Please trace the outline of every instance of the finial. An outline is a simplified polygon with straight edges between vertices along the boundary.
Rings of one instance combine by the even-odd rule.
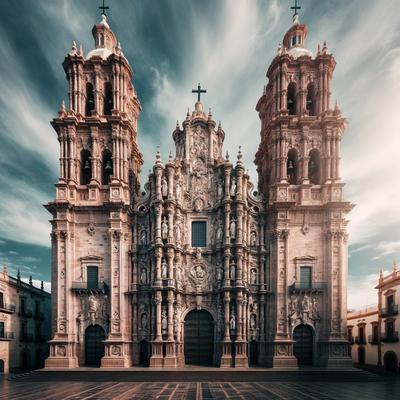
[[[218,126],[218,131],[222,129],[221,122],[222,121],[219,121]]]
[[[380,272],[380,279],[383,279],[383,270],[381,267]]]
[[[21,277],[20,270],[18,267],[17,274],[17,281],[20,285]]]
[[[335,115],[339,115],[340,114],[340,110],[337,98],[335,102],[334,113]]]
[[[101,10],[102,10],[102,18],[103,16],[106,17],[105,9],[106,10],[110,9],[109,8],[108,6],[105,6],[105,0],[102,1],[102,6],[97,7]]]
[[[242,158],[242,154],[241,147],[243,146],[239,145],[238,155],[237,156],[238,160],[241,160]]]
[[[212,119],[212,115],[211,108],[209,108],[208,119],[209,120],[211,120]]]
[[[32,282],[32,276],[29,276],[29,284],[31,287],[33,283]]]
[[[79,50],[79,56],[82,56],[83,58],[83,47],[81,43]]]
[[[43,291],[44,291],[44,283],[42,279],[41,284],[40,290]]]
[[[170,149],[169,156],[169,162],[172,162],[172,152]]]
[[[4,264],[3,267],[3,273],[4,275],[8,275],[8,268],[6,264]]]
[[[393,260],[393,272],[397,272],[397,267],[396,260]]]
[[[178,119],[176,122],[176,130],[180,130],[180,127]]]
[[[298,0],[295,0],[295,5],[290,7],[292,8],[290,9],[294,10],[293,18],[293,22],[295,22],[297,16],[297,22],[298,20],[298,12],[296,12],[302,8],[297,4]]]
[[[228,151],[226,151],[226,155],[225,158],[226,156],[226,161],[229,161],[229,155]]]
[[[159,165],[160,163],[161,165],[161,157],[159,149],[159,146],[157,146],[156,158],[156,162],[155,163]]]
[[[267,87],[268,86],[264,85],[263,90],[263,95],[266,95],[267,91]]]
[[[327,54],[328,50],[327,44],[326,41],[324,41],[322,51],[323,54]]]
[[[317,49],[317,55],[320,55],[321,53],[321,48],[320,44],[318,44]]]
[[[66,112],[66,108],[64,98],[61,103],[60,108],[58,114],[61,115],[65,114]]]
[[[279,42],[277,51],[277,55],[280,56],[282,53],[282,46],[281,42]]]
[[[119,53],[119,56],[122,52],[122,48],[120,42],[118,42],[116,47],[116,51],[118,55]]]
[[[196,89],[192,89],[192,93],[197,93],[197,98],[198,98],[197,102],[200,102],[200,99],[201,93],[206,93],[207,91],[203,89],[202,90],[199,82],[197,90]]]
[[[77,46],[75,41],[73,41],[72,44],[70,54],[73,55],[77,53]]]

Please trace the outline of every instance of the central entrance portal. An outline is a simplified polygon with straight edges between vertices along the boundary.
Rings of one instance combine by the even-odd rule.
[[[193,310],[186,315],[184,329],[184,342],[185,364],[203,365],[207,365],[209,366],[213,364],[214,342],[214,322],[210,313],[204,310]]]

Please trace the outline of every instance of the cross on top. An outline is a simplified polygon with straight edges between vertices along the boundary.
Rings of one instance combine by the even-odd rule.
[[[97,7],[102,10],[102,15],[106,15],[105,10],[108,10],[109,8],[109,6],[105,6],[105,0],[102,0],[102,6]]]
[[[297,0],[295,0],[295,5],[290,8],[294,10],[294,14],[293,16],[299,15],[298,14],[297,10],[298,10],[302,9],[300,8],[302,7],[298,6],[297,2],[299,1]]]
[[[201,88],[200,84],[198,84],[198,86],[197,90],[195,89],[192,90],[192,93],[197,93],[198,98],[198,102],[200,102],[200,99],[201,93],[206,93],[206,90],[202,89]]]

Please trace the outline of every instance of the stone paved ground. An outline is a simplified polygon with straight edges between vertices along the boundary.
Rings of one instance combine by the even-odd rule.
[[[347,382],[335,381],[335,374],[331,379],[327,379],[323,382],[319,381],[318,373],[315,373],[315,381],[308,379],[303,380],[283,374],[284,382],[279,381],[276,377],[272,380],[262,381],[250,382],[171,382],[136,382],[125,380],[121,382],[109,381],[88,381],[83,373],[83,381],[70,380],[67,375],[48,380],[48,375],[41,376],[36,373],[11,379],[4,379],[0,384],[0,400],[32,400],[36,399],[45,400],[52,400],[111,399],[115,400],[138,399],[148,400],[157,399],[165,400],[170,399],[178,400],[183,399],[203,400],[218,399],[234,399],[309,400],[329,400],[350,399],[361,400],[400,399],[400,380],[381,378],[374,375],[362,375]]]

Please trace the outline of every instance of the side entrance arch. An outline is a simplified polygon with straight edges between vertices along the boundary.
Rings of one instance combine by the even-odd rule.
[[[391,351],[389,351],[385,353],[384,358],[384,366],[386,371],[389,372],[396,373],[397,371],[397,357],[395,353]]]
[[[101,326],[97,325],[91,325],[86,328],[85,334],[85,364],[88,366],[99,367],[101,363],[101,359],[104,355],[104,349],[105,331]]]
[[[300,324],[294,329],[293,334],[293,338],[294,342],[293,351],[295,357],[297,358],[299,366],[312,365],[313,363],[313,332],[312,328],[308,325],[304,324]]]
[[[210,313],[204,310],[193,310],[187,314],[184,324],[184,344],[185,364],[203,365],[213,365],[214,343],[214,323],[213,318]]]

